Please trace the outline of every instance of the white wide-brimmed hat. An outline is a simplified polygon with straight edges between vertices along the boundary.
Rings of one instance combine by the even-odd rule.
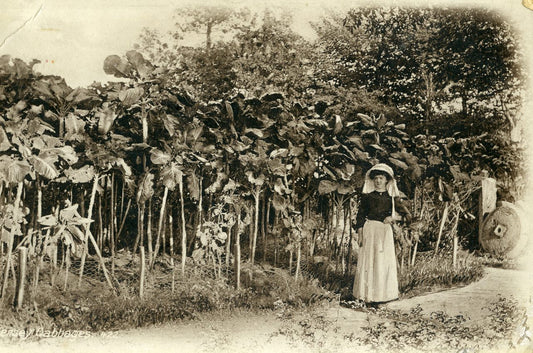
[[[387,183],[386,188],[388,193],[391,197],[395,197],[400,196],[400,193],[396,181],[394,177],[394,173],[393,169],[389,166],[383,163],[375,164],[370,170],[368,170],[365,176],[365,181],[362,192],[365,193],[372,193],[375,189],[374,182],[370,177],[371,171],[381,171],[386,173],[390,176],[390,180]]]

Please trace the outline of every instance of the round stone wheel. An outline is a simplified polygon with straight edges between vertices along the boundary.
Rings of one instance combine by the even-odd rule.
[[[482,248],[487,252],[492,254],[501,256],[514,257],[517,252],[516,247],[522,244],[523,237],[521,223],[521,217],[520,213],[514,205],[507,203],[503,203],[485,218],[479,237],[479,241]]]

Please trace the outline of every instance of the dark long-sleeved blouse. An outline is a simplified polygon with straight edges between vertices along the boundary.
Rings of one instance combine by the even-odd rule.
[[[387,217],[392,215],[392,198],[386,191],[382,192],[374,191],[373,192],[361,195],[360,203],[357,215],[355,229],[358,229],[363,226],[366,220],[373,220],[382,221]],[[396,196],[395,201],[395,210],[398,214],[403,215],[408,219],[410,219],[410,215],[409,211],[402,203],[400,199]]]

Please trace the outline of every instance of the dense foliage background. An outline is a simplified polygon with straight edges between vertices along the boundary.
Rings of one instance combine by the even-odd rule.
[[[509,22],[495,13],[479,9],[364,8],[337,15],[329,15],[314,24],[317,38],[309,41],[293,31],[290,17],[269,11],[262,13],[224,8],[200,7],[177,11],[175,29],[166,35],[146,28],[134,50],[107,57],[102,69],[119,80],[72,89],[62,78],[35,72],[33,65],[8,56],[0,57],[0,198],[3,254],[6,258],[4,288],[8,279],[11,248],[26,244],[38,267],[46,257],[83,258],[97,250],[114,261],[117,250],[147,248],[150,267],[162,253],[180,259],[184,275],[187,257],[209,265],[221,276],[221,269],[236,263],[236,283],[239,287],[240,264],[246,258],[252,264],[258,259],[293,268],[298,278],[302,260],[315,261],[320,255],[348,274],[356,257],[355,233],[350,225],[357,211],[357,200],[366,170],[377,161],[392,164],[415,219],[414,226],[404,228],[398,241],[400,262],[414,263],[416,251],[451,247],[453,237],[458,235],[462,247],[477,248],[476,197],[480,181],[485,175],[497,178],[501,200],[519,200],[525,187],[520,108],[525,79],[519,42]],[[198,32],[205,36],[205,44],[192,47],[184,45],[184,38]],[[442,220],[445,231],[441,241],[437,231]]]

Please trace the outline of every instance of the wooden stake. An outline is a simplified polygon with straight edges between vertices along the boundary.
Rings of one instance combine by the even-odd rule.
[[[19,247],[19,273],[18,284],[17,295],[15,305],[16,308],[19,309],[22,307],[24,295],[25,285],[26,274],[27,262],[27,257],[28,249],[25,247]]]

